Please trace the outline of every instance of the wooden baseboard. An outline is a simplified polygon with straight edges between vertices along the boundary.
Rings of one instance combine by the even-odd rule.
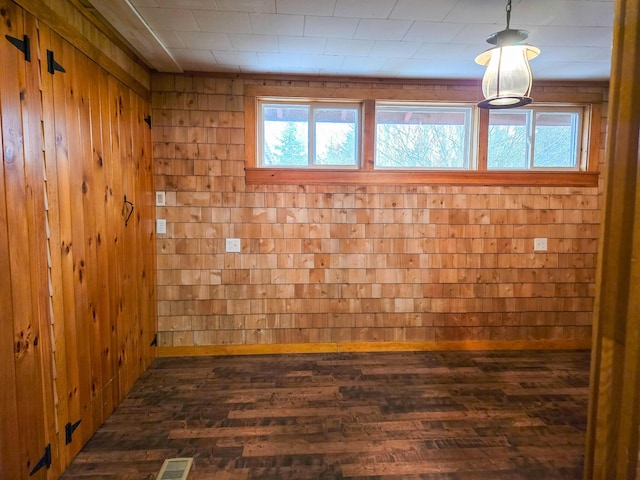
[[[215,356],[238,355],[288,354],[311,353],[350,352],[389,352],[412,351],[479,350],[568,350],[591,349],[591,339],[555,339],[553,340],[492,340],[458,341],[402,342],[346,342],[322,343],[268,344],[234,345],[210,345],[157,347],[158,357],[183,356]]]

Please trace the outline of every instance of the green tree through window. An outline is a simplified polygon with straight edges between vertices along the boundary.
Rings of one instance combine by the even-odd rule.
[[[261,132],[261,165],[266,166],[293,167],[333,166],[348,167],[357,167],[360,137],[359,129],[361,110],[359,105],[323,102],[309,104],[277,103],[266,103],[261,106],[262,125]]]
[[[304,166],[308,165],[308,150],[306,138],[301,135],[295,121],[287,121],[283,128],[279,125],[280,128],[275,130],[281,130],[275,141],[265,141],[265,163],[269,165],[292,166]],[[282,122],[270,122],[273,123],[278,123],[282,124]]]
[[[298,165],[304,165],[308,163],[308,156],[306,143],[301,140],[294,122],[287,122],[286,126],[280,138],[275,150],[282,161],[279,163]]]
[[[340,165],[353,165],[356,157],[356,131],[354,123],[341,125],[340,135],[332,135],[325,151],[317,154],[317,164]]]

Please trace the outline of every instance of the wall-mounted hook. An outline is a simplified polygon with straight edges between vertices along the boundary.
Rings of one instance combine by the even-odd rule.
[[[126,195],[124,197],[124,203],[123,212],[126,213],[125,224],[125,227],[128,226],[128,223],[132,214],[133,214],[134,208],[134,204],[130,201],[128,201]],[[130,209],[127,214],[128,207],[130,207]]]

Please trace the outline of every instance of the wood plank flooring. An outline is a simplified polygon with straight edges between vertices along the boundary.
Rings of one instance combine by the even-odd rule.
[[[349,353],[228,357],[158,358],[137,382],[127,397],[78,455],[62,478],[66,479],[155,479],[166,457],[195,457],[189,479],[424,479],[581,479],[589,376],[589,351],[508,351],[502,352],[441,352]]]

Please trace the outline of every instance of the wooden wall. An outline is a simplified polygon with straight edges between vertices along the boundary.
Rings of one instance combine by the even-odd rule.
[[[609,118],[610,122],[606,159],[608,178],[599,265],[593,347],[592,352],[591,385],[585,460],[585,479],[616,479],[625,480],[640,479],[640,347],[640,217],[640,89],[640,0],[617,0],[615,9]]]
[[[145,97],[149,95],[150,81],[149,69],[135,54],[119,33],[111,26],[103,21],[89,0],[15,0],[15,3],[40,21],[54,27],[59,34],[95,62],[106,69],[110,74],[124,83],[134,91]]]
[[[0,478],[57,478],[71,459],[117,405],[156,354],[151,345],[156,328],[155,257],[151,131],[143,119],[150,114],[149,96],[142,96],[116,78],[57,33],[69,26],[50,25],[8,0],[0,0],[2,35],[0,42],[0,102],[2,125],[2,168],[0,172],[0,269],[3,273],[0,294]],[[31,61],[5,39],[5,34],[22,40],[26,34],[31,42]],[[49,444],[52,465],[29,475]],[[47,72],[47,51],[53,52],[55,59],[67,72]],[[124,196],[136,207],[126,227]],[[71,442],[67,444],[64,427],[78,423]]]
[[[478,342],[505,341],[588,346],[590,341],[601,202],[601,187],[370,185],[249,185],[245,184],[244,88],[248,84],[326,87],[328,97],[332,88],[451,88],[459,99],[462,87],[442,85],[406,85],[365,82],[285,81],[221,77],[158,75],[152,77],[153,133],[156,190],[166,191],[166,206],[156,208],[157,218],[167,218],[167,235],[158,235],[158,294],[160,354],[217,353],[225,350],[205,346],[290,345],[319,345],[326,349],[382,346],[386,342],[456,342],[463,346]],[[606,92],[601,88],[565,85],[544,87],[569,102],[578,91],[599,92],[606,103]],[[242,253],[225,254],[225,237],[241,237]],[[548,253],[533,253],[533,237],[549,237]],[[606,127],[602,121],[601,140]]]

